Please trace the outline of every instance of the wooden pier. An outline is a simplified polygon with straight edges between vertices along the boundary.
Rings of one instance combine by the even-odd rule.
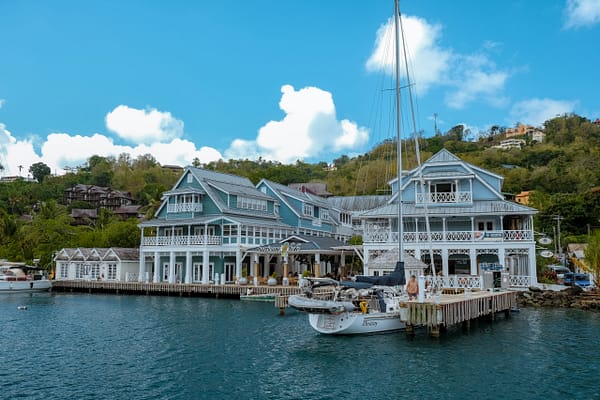
[[[439,336],[440,328],[446,328],[454,325],[461,324],[468,327],[471,321],[481,317],[488,316],[495,320],[495,314],[502,311],[506,315],[513,309],[517,307],[517,291],[475,291],[469,293],[443,294],[437,298],[429,298],[422,302],[414,301],[403,302],[399,305],[403,310],[402,314],[407,326],[407,333],[412,334],[415,327],[421,326],[426,327],[432,336]]]
[[[245,285],[227,284],[223,285],[211,284],[191,284],[169,283],[117,282],[73,280],[61,280],[59,281],[53,281],[52,290],[59,292],[69,292],[119,294],[176,296],[183,297],[193,297],[238,298],[242,294],[246,294],[250,288],[253,294],[261,294],[274,293],[281,296],[287,296],[301,293],[301,289],[296,286],[275,286],[261,285],[255,286],[251,284]]]

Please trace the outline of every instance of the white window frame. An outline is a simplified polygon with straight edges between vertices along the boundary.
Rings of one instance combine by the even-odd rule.
[[[303,215],[313,217],[314,215],[314,207],[312,204],[304,203],[303,204]]]

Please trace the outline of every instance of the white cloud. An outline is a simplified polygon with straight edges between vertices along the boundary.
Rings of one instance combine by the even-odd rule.
[[[0,123],[0,163],[4,168],[1,172],[2,176],[19,176],[27,177],[29,166],[42,160],[35,152],[33,144],[31,140],[23,140],[17,141],[7,129],[4,124]]]
[[[574,110],[577,103],[576,101],[572,101],[534,98],[516,103],[512,108],[510,114],[513,122],[518,122],[538,126],[542,125],[545,121],[566,113],[572,113]]]
[[[134,143],[152,143],[158,141],[165,141],[181,137],[183,134],[184,122],[173,117],[170,112],[162,112],[152,108],[142,110],[129,107],[125,105],[120,105],[106,115],[105,119],[107,128],[114,132],[122,138]]]
[[[576,28],[593,25],[600,22],[600,0],[567,0],[566,9],[565,11],[566,15],[565,28],[569,29],[572,28]]]
[[[431,25],[425,19],[404,15],[402,19],[407,45],[407,50],[412,83],[416,84],[417,92],[422,95],[430,88],[436,86],[445,87],[447,91],[445,99],[448,106],[457,109],[464,108],[470,103],[477,101],[484,101],[495,107],[504,106],[507,100],[502,94],[505,84],[510,76],[508,72],[499,70],[485,53],[500,47],[499,43],[487,41],[482,42],[482,52],[470,54],[459,54],[450,49],[443,48],[439,43],[441,38],[442,30],[441,25]],[[366,64],[367,71],[383,71],[389,74],[394,74],[394,40],[395,36],[393,17],[377,30],[375,49]],[[404,61],[401,61],[402,65],[400,69],[404,80],[405,76]]]
[[[1,99],[0,97],[0,107],[1,109],[4,104],[5,102],[5,99]]]
[[[430,86],[444,80],[448,71],[449,63],[452,57],[452,51],[442,48],[437,44],[441,31],[441,26],[428,24],[426,20],[417,17],[402,15],[402,22],[404,29],[411,76],[411,80],[416,84],[420,93],[425,93]],[[378,29],[376,36],[375,49],[366,64],[367,70],[372,72],[383,71],[393,75],[395,66],[395,44],[394,21],[392,16],[387,22]],[[405,77],[404,63],[400,69],[403,77]]]
[[[0,122],[0,164],[5,168],[2,172],[3,176],[27,175],[29,167],[35,162],[43,162],[51,168],[52,173],[61,174],[65,172],[65,167],[75,167],[85,165],[90,156],[97,155],[105,157],[112,156],[117,157],[123,153],[130,154],[132,158],[151,153],[160,164],[173,164],[183,166],[191,164],[194,159],[198,158],[202,164],[222,159],[221,154],[215,149],[208,147],[196,148],[195,144],[187,140],[175,139],[164,143],[158,142],[148,145],[143,144],[135,146],[116,145],[110,137],[97,133],[90,136],[76,135],[71,135],[67,133],[50,133],[40,146],[40,155],[36,151],[32,140],[17,140]],[[18,167],[22,166],[21,172]]]
[[[455,89],[446,94],[445,101],[449,108],[462,109],[468,104],[478,99],[483,99],[488,103],[495,106],[501,106],[505,104],[505,99],[501,94],[509,76],[508,72],[501,71],[495,71],[493,65],[485,55],[478,55],[474,56],[462,56],[456,59],[460,59],[460,67],[457,68],[457,81],[454,83]]]
[[[334,102],[331,93],[315,87],[308,87],[296,90],[290,85],[285,85],[281,87],[282,95],[279,106],[286,114],[282,120],[276,121],[270,121],[260,128],[255,141],[250,141],[238,139],[233,141],[230,147],[225,153],[226,158],[243,158],[256,159],[259,155],[263,158],[288,163],[309,157],[314,158],[327,152],[354,149],[363,145],[368,141],[368,130],[349,120],[337,120]]]

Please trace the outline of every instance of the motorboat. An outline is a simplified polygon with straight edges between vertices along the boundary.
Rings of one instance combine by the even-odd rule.
[[[275,301],[276,294],[274,293],[253,293],[253,289],[247,289],[249,290],[245,294],[241,294],[240,296],[240,300],[244,301],[267,302],[271,302],[271,303]]]
[[[24,264],[16,263],[4,263],[0,265],[0,293],[30,292],[47,291],[51,289],[52,283],[45,275],[40,273],[41,269],[36,267],[28,266]]]

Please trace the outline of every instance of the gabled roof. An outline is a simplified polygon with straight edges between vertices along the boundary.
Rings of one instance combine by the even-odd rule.
[[[501,182],[505,179],[501,176],[462,160],[444,148],[426,161],[419,167],[413,169],[403,176],[402,185],[390,198],[389,203],[392,204],[401,192],[414,182],[420,179],[420,174],[423,174],[423,180],[447,179],[456,178],[471,178],[477,181],[491,192],[495,194],[499,201],[504,199],[503,193],[491,186],[486,180],[482,179],[481,175],[491,176]],[[432,172],[427,171],[428,167],[442,165],[446,166],[450,169],[446,171],[441,171],[437,170]],[[394,178],[390,183],[396,182],[398,178]],[[460,170],[455,168],[460,166]]]
[[[54,258],[55,261],[59,260],[62,261],[94,261],[98,262],[103,261],[135,261],[139,260],[139,248],[85,248],[64,248],[59,251]]]
[[[328,203],[327,199],[304,192],[263,178],[257,185],[258,187],[262,183],[269,187],[274,192],[278,199],[282,202],[300,218],[306,218],[303,213],[300,205],[295,205],[288,200],[295,199],[303,204],[305,203],[315,205],[321,208],[328,209],[330,208],[330,204]]]
[[[372,209],[380,206],[386,204],[390,197],[389,195],[374,195],[370,196],[347,196],[331,197],[326,200],[335,208],[354,213]]]
[[[269,213],[256,210],[232,208],[225,202],[219,194],[219,192],[229,195],[233,195],[265,200],[272,200],[272,198],[264,194],[257,189],[248,178],[187,166],[177,182],[171,190],[163,193],[163,201],[155,215],[158,215],[168,202],[168,197],[171,195],[192,193],[205,194],[210,198],[221,213],[229,213],[239,215],[251,215],[259,216],[266,218],[276,219],[277,217]],[[201,188],[185,186],[180,186],[188,173],[191,173]]]

